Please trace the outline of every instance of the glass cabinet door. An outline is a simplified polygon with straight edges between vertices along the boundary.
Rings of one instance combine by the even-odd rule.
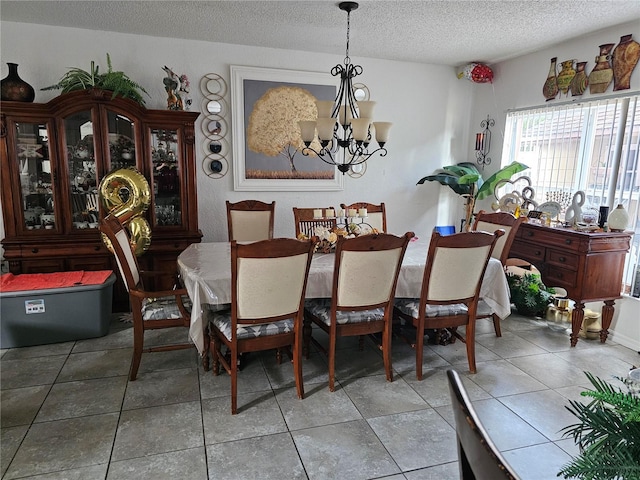
[[[60,228],[56,223],[54,199],[55,195],[51,169],[51,159],[49,153],[49,132],[46,123],[26,123],[20,122],[15,124],[16,152],[21,191],[21,206],[23,214],[24,228],[28,230],[51,230]]]
[[[178,139],[178,132],[174,130],[157,129],[151,128],[151,151],[153,178],[155,225],[160,226],[178,226],[182,224],[182,206],[180,186],[181,173],[179,169],[180,162],[177,156],[181,150]]]
[[[66,144],[72,215],[72,229],[98,228],[99,211],[97,186],[99,181],[97,177],[98,173],[96,167],[96,149],[94,139],[94,128],[92,120],[91,111],[81,111],[64,119],[64,136]]]
[[[109,149],[109,163],[111,170],[115,170],[123,168],[136,167],[135,134],[135,123],[125,115],[116,113],[112,111],[107,111],[107,122]]]

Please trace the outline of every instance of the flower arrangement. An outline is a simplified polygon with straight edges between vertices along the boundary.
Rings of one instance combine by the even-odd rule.
[[[347,238],[353,238],[362,235],[378,233],[377,229],[366,229],[354,223],[350,223],[347,227],[340,227],[328,228],[324,226],[315,226],[313,234],[319,239],[315,249],[316,252],[325,253],[329,253],[335,250],[336,244],[339,236]],[[301,240],[308,240],[309,237],[304,233],[300,233],[297,238]]]

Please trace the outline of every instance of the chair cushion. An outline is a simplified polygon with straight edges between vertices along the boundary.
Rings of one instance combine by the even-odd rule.
[[[142,307],[142,316],[143,320],[156,320],[169,318],[174,319],[181,318],[182,316],[177,304],[175,301],[175,297],[171,296],[172,297],[163,297],[152,299],[147,298],[143,300]],[[184,307],[186,308],[188,312],[191,310],[192,304],[188,296],[183,296],[182,299]]]
[[[286,319],[275,322],[252,325],[238,325],[237,330],[237,339],[245,339],[293,332],[294,326],[294,319]],[[232,336],[231,327],[231,311],[224,311],[222,312],[214,313],[211,322],[229,341]]]
[[[384,320],[384,308],[377,308],[372,310],[352,311],[338,311],[336,315],[337,324],[358,323],[376,321]],[[305,301],[305,310],[316,317],[326,325],[330,327],[331,315],[331,299],[326,298],[324,299],[311,299]]]
[[[469,311],[465,304],[459,303],[461,304],[441,305],[426,305],[426,317],[434,317],[460,315],[464,315]],[[397,299],[395,302],[395,307],[399,309],[401,312],[414,318],[418,318],[419,312],[419,307],[420,299]]]

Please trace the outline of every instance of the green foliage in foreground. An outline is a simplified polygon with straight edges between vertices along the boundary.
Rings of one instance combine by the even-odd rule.
[[[588,480],[622,479],[629,480],[640,480],[640,397],[628,391],[624,391],[611,385],[587,372],[584,372],[595,389],[582,392],[583,396],[593,398],[587,405],[573,400],[566,408],[579,419],[579,423],[567,426],[562,431],[564,437],[572,437],[582,453],[561,469],[558,476]],[[628,380],[617,378],[625,384]]]

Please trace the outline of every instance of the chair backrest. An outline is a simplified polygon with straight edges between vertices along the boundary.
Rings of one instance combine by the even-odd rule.
[[[306,237],[310,238],[315,235],[314,230],[316,226],[322,226],[327,228],[330,230],[337,226],[337,222],[336,218],[314,218],[314,210],[321,210],[324,216],[326,209],[336,210],[332,207],[329,207],[321,209],[315,208],[299,208],[293,207],[293,211],[295,227],[295,233],[296,239],[300,234],[304,234]]]
[[[459,459],[460,478],[464,480],[492,480],[504,478],[515,480],[520,478],[506,461],[489,436],[473,407],[458,373],[454,370],[447,370],[449,388],[455,420]]]
[[[365,202],[357,202],[349,205],[343,204],[340,205],[343,210],[354,209],[359,210],[363,208],[367,209],[367,216],[366,221],[371,227],[376,229],[380,233],[387,233],[386,209],[384,202],[378,205]]]
[[[232,318],[232,331],[235,336],[238,324],[268,323],[282,319],[295,317],[302,312],[309,268],[313,254],[316,238],[304,241],[288,238],[278,238],[246,244],[231,243],[232,302],[231,306]]]
[[[127,291],[138,289],[141,287],[141,282],[140,271],[136,257],[130,243],[130,238],[128,233],[117,217],[108,214],[100,223],[100,231],[107,237],[111,244],[111,248],[114,255],[120,273]]]
[[[436,232],[432,233],[423,280],[421,299],[421,315],[424,315],[425,304],[443,305],[458,303],[477,304],[481,283],[492,251],[498,238],[505,234],[501,229],[494,233],[482,232],[466,232],[443,236]]]
[[[275,202],[266,203],[256,200],[244,200],[239,202],[233,203],[226,201],[227,214],[228,234],[229,241],[251,242],[269,239],[273,238]]]
[[[339,236],[336,246],[334,275],[332,289],[332,310],[362,310],[382,307],[391,309],[392,305],[398,276],[404,255],[409,241],[414,235],[413,231],[401,236],[381,233],[361,236],[349,239]]]
[[[528,220],[525,216],[517,218],[510,213],[506,212],[488,213],[481,209],[476,216],[472,230],[477,231],[485,231],[491,233],[499,229],[505,230],[505,234],[497,241],[492,254],[492,258],[498,258],[504,265],[508,257],[510,249],[520,224]]]

